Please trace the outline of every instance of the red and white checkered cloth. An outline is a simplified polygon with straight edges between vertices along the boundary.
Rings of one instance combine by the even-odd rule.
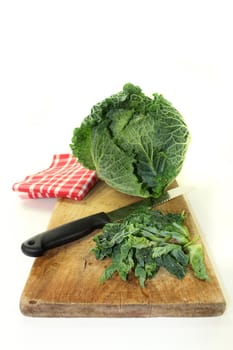
[[[33,175],[27,176],[24,181],[15,183],[12,190],[20,192],[22,198],[68,198],[81,201],[97,181],[97,177],[95,171],[84,168],[77,160],[78,159],[69,154],[59,154],[53,156],[53,160],[52,163],[48,169],[41,171]]]

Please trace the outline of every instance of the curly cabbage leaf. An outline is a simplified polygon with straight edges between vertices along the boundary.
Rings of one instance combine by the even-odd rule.
[[[194,273],[194,275],[198,278],[204,280],[208,280],[209,278],[206,269],[204,261],[204,257],[203,248],[201,244],[199,243],[195,243],[197,244],[193,244],[187,245],[187,249],[189,253],[190,257],[190,263],[193,269]]]
[[[155,93],[152,98],[145,96],[140,87],[129,83],[124,86],[122,91],[93,106],[90,114],[83,121],[80,127],[74,129],[71,147],[74,156],[87,168],[95,170],[99,178],[105,181],[108,185],[121,192],[140,197],[159,197],[180,172],[184,161],[190,138],[190,134],[182,116],[162,95]]]

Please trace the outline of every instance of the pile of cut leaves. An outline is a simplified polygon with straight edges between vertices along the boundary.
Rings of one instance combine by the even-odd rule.
[[[208,277],[204,261],[203,249],[201,243],[197,243],[198,237],[191,238],[190,233],[187,227],[184,223],[185,219],[185,212],[176,214],[170,213],[164,214],[160,211],[147,208],[141,208],[128,216],[121,222],[113,223],[109,223],[104,226],[102,233],[95,236],[94,241],[96,245],[93,250],[96,259],[101,260],[107,258],[111,258],[111,262],[102,275],[100,281],[103,282],[111,278],[117,272],[122,280],[127,280],[129,274],[132,270],[139,280],[141,287],[145,287],[146,280],[153,278],[161,267],[165,268],[168,272],[174,275],[179,279],[183,279],[186,275],[187,267],[190,265],[196,278],[207,281]]]

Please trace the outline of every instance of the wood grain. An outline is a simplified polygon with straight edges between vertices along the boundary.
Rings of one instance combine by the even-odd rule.
[[[97,230],[88,236],[80,240],[49,251],[43,256],[35,259],[20,300],[20,309],[24,315],[40,317],[145,317],[168,316],[182,317],[187,316],[217,316],[223,313],[226,305],[225,300],[214,270],[205,250],[205,259],[208,273],[210,277],[210,282],[197,280],[193,275],[192,271],[188,271],[186,276],[182,281],[171,275],[165,270],[161,268],[154,278],[146,283],[146,288],[141,288],[137,280],[131,274],[127,282],[121,280],[117,275],[103,284],[99,284],[99,279],[104,269],[108,264],[109,260],[97,261],[90,249],[95,246],[92,239]],[[130,196],[117,192],[100,181],[92,190],[85,199],[79,202],[66,199],[58,200],[55,207],[49,224],[49,228],[55,227],[64,223],[101,211],[109,211],[138,200],[138,198]],[[184,210],[188,213],[187,224],[192,234],[200,233],[183,195],[157,207],[164,212],[179,212]]]

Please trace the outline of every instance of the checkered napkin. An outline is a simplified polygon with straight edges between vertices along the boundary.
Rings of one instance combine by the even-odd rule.
[[[77,160],[78,159],[69,154],[59,154],[53,156],[53,160],[52,163],[48,169],[41,171],[33,175],[27,176],[24,181],[15,183],[13,186],[13,190],[19,192],[23,198],[49,198],[53,197],[60,198],[68,198],[81,201],[97,181],[97,177],[95,171],[89,170],[83,167]]]

